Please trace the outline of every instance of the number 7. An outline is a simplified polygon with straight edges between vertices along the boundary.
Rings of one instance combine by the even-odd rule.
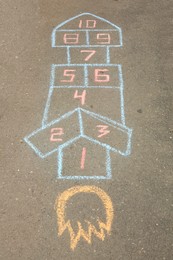
[[[87,61],[97,52],[94,50],[81,50],[81,53],[86,52],[86,53],[90,53],[85,59],[85,61]]]

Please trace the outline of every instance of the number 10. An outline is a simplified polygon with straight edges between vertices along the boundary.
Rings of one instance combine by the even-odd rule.
[[[95,28],[96,26],[96,20],[86,20],[84,26],[83,25],[83,20],[80,20],[79,24],[79,28],[83,28],[81,27],[88,28]]]

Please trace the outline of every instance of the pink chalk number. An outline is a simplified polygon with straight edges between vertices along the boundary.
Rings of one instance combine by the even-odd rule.
[[[82,150],[81,163],[81,168],[83,171],[85,164],[86,153],[86,149],[84,146]]]
[[[74,94],[74,98],[78,98],[81,99],[81,104],[84,105],[85,103],[86,94],[86,90],[83,90],[81,95],[78,94],[78,90],[76,90]]]
[[[95,28],[96,26],[96,20],[86,20],[86,28]]]
[[[71,72],[75,72],[77,70],[64,70],[64,74],[63,75],[64,77],[68,77],[68,79],[64,79],[60,81],[62,82],[73,82],[75,77],[75,74]]]
[[[63,39],[65,44],[78,44],[79,40],[79,34],[75,33],[70,33],[72,34],[64,34],[64,35]]]
[[[109,82],[110,80],[110,76],[107,74],[103,74],[109,70],[107,69],[95,69],[95,82]]]
[[[60,136],[64,134],[63,129],[64,128],[52,128],[51,131],[50,141],[53,142],[61,142],[62,140],[62,138],[57,138],[57,136]]]
[[[102,33],[98,33],[97,36],[97,40],[99,44],[110,44],[111,39],[110,34]]]
[[[106,130],[108,129],[108,126],[106,125],[97,125],[96,127],[101,129],[98,129],[98,131],[100,134],[96,137],[101,138],[103,136],[104,136],[110,133],[110,130]]]
[[[84,53],[89,53],[89,56],[88,54],[84,60],[87,61],[97,52],[94,50],[82,50],[79,52]]]
[[[96,27],[96,20],[85,20],[83,23],[83,20],[80,20],[79,24],[79,28],[91,28],[89,29],[94,28]]]

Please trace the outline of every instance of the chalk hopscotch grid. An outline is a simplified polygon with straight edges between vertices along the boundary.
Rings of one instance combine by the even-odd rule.
[[[51,40],[53,49],[55,47],[67,47],[63,45],[56,46],[56,32],[60,30],[59,28],[73,20],[80,17],[87,15],[94,17],[100,20],[109,24],[116,29],[113,29],[119,32],[119,44],[117,45],[112,45],[109,47],[122,47],[123,45],[122,36],[122,32],[121,28],[107,20],[103,18],[93,14],[89,13],[82,13],[67,20],[63,22],[54,28],[52,33]],[[77,46],[69,45],[67,46],[76,47],[89,47],[89,43],[88,45],[83,45]],[[100,47],[100,46],[104,47],[107,45],[93,45],[96,47]],[[87,29],[91,31],[93,30],[91,29]],[[106,31],[111,29],[105,29]],[[97,30],[99,30],[98,28]],[[67,29],[66,30],[67,32]],[[112,32],[112,29],[111,30]]]
[[[111,168],[111,161],[110,152],[116,152],[124,156],[128,156],[131,152],[131,145],[132,129],[128,128],[125,124],[124,99],[124,88],[122,72],[122,66],[119,64],[110,64],[110,47],[122,47],[122,32],[120,28],[105,19],[89,13],[84,13],[71,18],[66,21],[55,27],[52,33],[52,47],[66,47],[67,55],[67,64],[52,64],[51,69],[50,87],[46,104],[43,115],[42,126],[36,130],[26,137],[24,139],[31,147],[41,158],[45,158],[55,152],[59,153],[58,154],[58,178],[63,179],[93,179],[98,180],[105,179],[109,179],[112,177]],[[81,108],[77,108],[63,115],[59,118],[47,124],[48,112],[50,107],[53,90],[57,88],[86,88],[101,88],[105,89],[110,88],[115,88],[120,90],[120,97],[121,119],[121,124],[115,121],[108,118]],[[66,147],[82,138],[86,139],[94,144],[98,144],[106,149],[106,176],[76,176],[72,175],[64,176],[62,175],[63,165],[63,151]],[[78,114],[80,133],[79,135],[58,146],[57,148],[44,154],[38,149],[30,142],[29,138],[33,136],[41,131],[70,116],[77,111]],[[83,121],[81,112],[84,112],[90,116],[99,120],[108,125],[116,127],[119,130],[126,133],[128,136],[127,147],[126,151],[123,152],[114,148],[107,144],[103,143],[84,134]],[[120,82],[119,86],[88,86],[88,67],[117,67],[118,69],[119,82]],[[90,48],[97,47],[105,48],[106,52],[106,63],[104,64],[100,63],[96,64],[85,63],[79,64],[71,63],[71,56],[70,52],[71,48],[79,48],[84,47]],[[84,68],[84,86],[54,86],[55,78],[55,71],[56,67],[69,67],[71,66],[80,67]],[[71,29],[58,29],[62,26],[76,18],[83,16],[84,15],[90,15],[108,23],[117,29],[112,30],[108,29],[79,29],[75,30]],[[86,31],[86,45],[59,45],[55,46],[56,38],[56,31],[72,31]],[[102,44],[98,45],[90,45],[89,31],[119,31],[120,45],[106,45]]]

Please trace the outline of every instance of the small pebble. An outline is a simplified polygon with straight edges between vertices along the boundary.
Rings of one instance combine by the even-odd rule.
[[[142,109],[138,109],[137,111],[138,113],[142,113],[143,112]]]

